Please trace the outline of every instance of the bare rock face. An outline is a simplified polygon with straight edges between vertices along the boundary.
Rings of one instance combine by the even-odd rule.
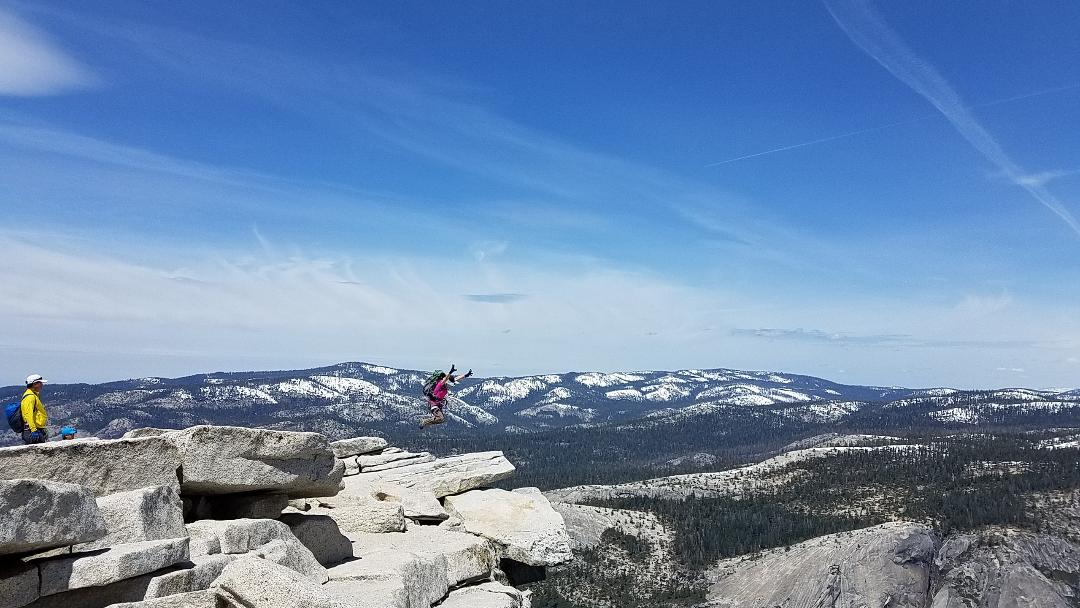
[[[939,549],[935,564],[941,574],[939,588],[933,599],[932,608],[1071,608],[1080,594],[1080,548],[1062,538],[1009,529],[994,529],[975,534],[964,534],[951,537]]]
[[[326,571],[309,549],[298,540],[287,525],[277,520],[261,519],[240,519],[236,520],[205,520],[188,524],[187,529],[191,537],[191,557],[222,554],[231,555],[241,555],[256,551],[263,551],[266,558],[287,567],[317,583],[327,581]],[[280,545],[266,548],[272,541],[280,541]]]
[[[327,439],[319,434],[217,426],[197,426],[161,436],[176,446],[182,459],[182,489],[184,494],[201,495],[231,494],[264,491],[284,492],[291,497],[311,497],[331,495],[338,491],[345,466],[337,461]]]
[[[41,580],[41,595],[45,596],[80,588],[97,587],[133,578],[188,560],[188,538],[180,538],[123,544],[99,551],[75,554],[38,561]]]
[[[335,596],[319,585],[290,569],[259,558],[247,557],[236,560],[227,566],[214,584],[213,588],[218,597],[230,606],[266,608],[350,608],[354,606],[347,598]]]
[[[422,521],[440,521],[447,518],[447,514],[435,494],[423,488],[404,487],[384,480],[376,474],[348,476],[343,481],[343,489],[336,497],[320,499],[330,504],[341,501],[354,500],[362,502],[375,501],[399,505],[405,518]]]
[[[7,566],[0,566],[0,608],[20,608],[31,603],[39,597],[39,577],[37,567],[16,562]]]
[[[570,540],[571,548],[579,550],[593,549],[601,544],[604,532],[613,529],[619,529],[617,519],[611,515],[609,511],[601,508],[574,504],[552,502],[551,507],[563,517]]]
[[[170,486],[179,490],[178,470],[181,464],[180,453],[164,436],[143,438],[91,441],[62,441],[4,448],[0,448],[0,479],[12,479],[29,474],[35,478],[86,486],[99,496],[156,486]]]
[[[352,534],[357,560],[345,562],[329,569],[330,581],[327,586],[341,593],[355,593],[374,586],[389,605],[407,608],[427,607],[444,597],[449,588],[467,582],[487,578],[496,566],[495,549],[490,542],[472,535],[447,531],[431,526],[420,526],[398,534]]]
[[[127,602],[114,604],[108,608],[218,608],[216,596],[208,591],[197,591],[136,602]]]
[[[330,516],[304,512],[306,513],[286,513],[281,516],[280,521],[288,526],[299,541],[310,550],[319,563],[326,567],[334,565],[353,557],[353,550],[351,541],[342,534],[337,522]]]
[[[341,531],[347,533],[369,532],[374,533],[388,533],[404,531],[407,524],[401,502],[378,500],[372,497],[349,495],[340,495],[321,499],[319,506],[310,508],[309,513],[328,516],[334,520]]]
[[[527,596],[516,588],[493,582],[489,582],[480,585],[459,589],[451,592],[445,600],[440,604],[440,608],[526,608],[529,604]]]
[[[763,606],[827,606],[839,608],[922,608],[927,605],[935,542],[929,530],[920,524],[896,522],[855,531],[819,537],[785,549],[772,550],[757,558],[741,557],[720,562],[712,574],[718,580],[710,587],[707,598],[710,606],[718,608],[759,608]]]
[[[177,431],[144,428],[121,440],[72,442],[0,450],[0,466],[41,472],[45,479],[0,481],[0,608],[430,608],[443,602],[449,608],[527,608],[528,594],[491,581],[494,576],[516,580],[499,572],[500,563],[528,567],[512,559],[545,564],[562,561],[551,556],[568,550],[562,520],[538,491],[492,492],[485,512],[485,494],[469,491],[509,476],[515,470],[499,451],[441,459],[389,447],[379,438],[356,438],[331,445],[321,434],[204,426]],[[462,509],[444,528],[432,525],[449,517],[439,498],[463,492],[469,495],[454,498]],[[367,472],[351,477],[346,490],[339,493],[346,459]],[[87,489],[57,481],[52,478],[87,480]],[[531,528],[556,525],[553,535]]]
[[[97,499],[97,504],[105,522],[108,533],[103,537],[92,542],[77,545],[72,549],[78,553],[133,542],[188,537],[183,520],[182,501],[173,486],[159,486],[108,495]]]
[[[24,480],[0,481],[0,556],[38,551],[96,540],[106,535],[106,523],[101,514],[93,493],[90,489],[72,484],[32,479]]]
[[[451,515],[460,519],[462,526],[467,532],[490,539],[502,547],[505,557],[531,566],[553,566],[565,563],[572,559],[569,536],[562,516],[553,509],[547,499],[536,489],[512,492],[500,489],[472,490],[470,492],[444,498],[444,505]]]
[[[447,458],[370,473],[362,473],[358,476],[368,481],[381,481],[408,488],[427,491],[439,498],[490,485],[496,482],[510,477],[516,469],[504,456],[502,452],[494,451],[469,454]]]
[[[369,454],[380,451],[388,447],[388,443],[385,439],[377,437],[358,437],[331,442],[330,444],[336,458],[345,458],[358,455]]]
[[[431,462],[436,460],[434,456],[427,452],[414,453],[402,451],[367,455],[356,456],[359,472],[371,472],[396,468],[416,464]]]

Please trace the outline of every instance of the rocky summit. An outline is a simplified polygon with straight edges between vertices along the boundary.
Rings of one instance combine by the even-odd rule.
[[[572,556],[564,520],[538,490],[526,488],[511,492],[485,488],[512,475],[516,469],[499,451],[442,458],[392,448],[383,438],[361,437],[331,442],[320,434],[218,426],[200,426],[181,430],[137,429],[116,440],[78,440],[0,449],[0,608],[427,608],[431,606],[521,608],[530,605],[529,582],[543,578],[543,568],[565,564]]]

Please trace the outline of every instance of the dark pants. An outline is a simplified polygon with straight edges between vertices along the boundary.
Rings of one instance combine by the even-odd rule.
[[[40,436],[37,440],[31,437],[31,432],[28,427],[24,427],[22,434],[22,438],[25,444],[34,444],[47,442],[48,433],[46,429],[42,428],[38,430]]]

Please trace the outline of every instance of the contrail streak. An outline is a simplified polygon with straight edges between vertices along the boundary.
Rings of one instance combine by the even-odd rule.
[[[713,167],[762,156],[837,140],[917,122],[937,117],[935,115],[929,115],[908,120],[891,123],[843,133],[836,135],[799,143],[733,158],[706,164],[705,167]]]
[[[836,135],[789,145],[706,164],[705,167],[714,167],[752,158],[847,138],[863,134],[910,124],[941,117],[939,113],[925,115],[910,119],[847,132]],[[967,107],[972,109],[990,107],[1027,99],[1071,90],[1080,89],[1080,82],[1069,85],[1055,87],[972,105]]]
[[[1025,180],[1028,173],[1012,160],[994,138],[967,109],[956,92],[934,67],[916,55],[873,9],[869,2],[862,0],[825,0],[825,5],[839,26],[856,45],[896,77],[925,98],[943,114],[960,134],[988,160],[997,166],[1013,183],[1027,191],[1033,198],[1056,214],[1080,236],[1080,223],[1056,197],[1044,187]]]

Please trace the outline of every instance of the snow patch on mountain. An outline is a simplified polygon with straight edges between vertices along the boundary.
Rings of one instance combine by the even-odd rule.
[[[162,391],[144,390],[130,390],[105,393],[92,400],[92,403],[111,406],[135,403],[142,401],[151,396],[162,393]]]
[[[696,397],[699,400],[709,399],[723,401],[737,405],[750,406],[764,406],[779,403],[792,403],[812,401],[814,397],[805,393],[789,389],[780,389],[748,384],[736,384],[715,387],[699,392]]]
[[[553,403],[524,409],[516,413],[517,415],[532,418],[550,418],[554,417],[561,418],[571,417],[581,419],[584,423],[594,419],[596,415],[596,410],[589,408],[583,408],[571,405],[559,403]]]
[[[548,383],[538,377],[526,377],[503,382],[492,380],[485,381],[478,387],[462,391],[462,395],[474,394],[496,405],[523,399],[536,391],[542,391],[548,387]]]
[[[605,392],[605,397],[609,399],[618,400],[632,400],[639,401],[643,399],[643,395],[642,392],[636,389],[619,389]]]
[[[553,389],[544,395],[544,397],[537,403],[542,404],[553,403],[566,400],[572,397],[572,392],[565,387],[560,386]]]
[[[955,389],[947,388],[933,388],[918,391],[917,395],[926,396],[938,396],[938,397],[951,395],[959,392]]]
[[[669,383],[657,385],[649,385],[645,386],[641,389],[644,394],[645,399],[652,401],[670,401],[686,397],[690,395],[691,391],[685,388]]]
[[[949,422],[967,424],[976,424],[980,421],[980,417],[973,409],[957,407],[931,412],[929,416],[941,422]]]
[[[238,401],[242,402],[247,401],[257,403],[276,404],[277,400],[269,393],[264,389],[244,386],[230,385],[219,385],[201,388],[201,393],[207,400],[223,402]]]
[[[295,397],[308,397],[328,399],[332,399],[341,396],[338,392],[330,389],[309,379],[303,378],[296,378],[270,385],[263,385],[264,389]]]
[[[844,402],[821,402],[798,406],[791,410],[800,419],[806,422],[827,423],[838,422],[847,416],[856,412],[862,407],[863,403],[852,401]]]
[[[362,368],[369,372],[388,376],[398,374],[399,370],[392,368],[381,366],[369,364],[361,364]]]
[[[453,399],[448,410],[460,415],[466,415],[472,419],[477,425],[490,426],[495,425],[499,423],[499,418],[480,407],[469,404],[458,399]]]
[[[627,373],[609,373],[591,372],[576,376],[575,381],[586,386],[595,387],[607,387],[641,381],[645,379],[643,376]]]
[[[312,377],[312,380],[336,393],[367,395],[374,395],[383,391],[375,384],[362,379],[339,376],[333,376],[317,375]]]

